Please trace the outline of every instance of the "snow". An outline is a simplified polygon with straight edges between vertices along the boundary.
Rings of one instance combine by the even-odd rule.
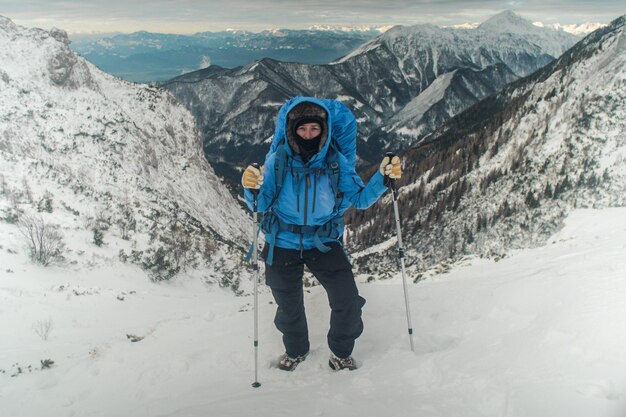
[[[463,23],[450,26],[451,27],[455,29],[476,29],[480,24],[481,23],[471,22],[466,22],[468,23]]]
[[[309,27],[309,30],[322,31],[347,32],[376,32],[383,33],[393,27],[393,25],[379,26],[369,26],[365,25],[357,26],[335,26],[318,24]]]
[[[361,55],[378,48],[381,46],[379,39],[380,38],[376,38],[368,42],[341,58],[335,61],[331,62],[331,64],[339,64],[348,60],[353,57]]]
[[[556,23],[547,25],[542,22],[533,22],[534,25],[540,27],[550,27],[557,30],[561,30],[578,36],[583,36],[588,34],[600,28],[608,26],[607,24],[601,23],[594,23],[590,22],[579,24],[564,24]]]
[[[325,339],[328,317],[327,297],[319,286],[305,291],[313,353],[291,374],[269,367],[282,351],[280,337],[271,322],[275,307],[265,286],[260,287],[259,389],[253,389],[252,296],[239,297],[186,276],[161,286],[147,281],[131,267],[109,266],[93,270],[45,269],[32,265],[22,254],[9,253],[4,238],[0,252],[0,334],[11,336],[0,338],[0,414],[8,416],[242,416],[254,411],[255,416],[381,416],[483,416],[620,417],[626,409],[626,329],[622,319],[626,313],[626,207],[601,210],[578,210],[571,213],[564,228],[544,247],[522,251],[496,262],[478,259],[409,287],[416,351],[409,349],[400,277],[358,285],[367,302],[364,310],[365,334],[358,340],[354,354],[361,366],[357,371],[334,373],[328,369]],[[53,325],[47,341],[38,336],[33,327],[49,319]],[[15,247],[14,226],[0,223],[0,233]],[[39,370],[43,358],[55,361],[50,369]],[[144,337],[132,343],[127,335]],[[13,378],[18,363],[23,372]]]
[[[354,97],[347,95],[337,95],[334,100],[338,100],[344,102],[352,101],[356,101],[354,98]]]
[[[428,87],[412,100],[399,112],[390,119],[390,130],[395,128],[395,123],[402,122],[408,119],[417,121],[421,119],[426,112],[434,105],[442,100],[457,70],[453,70],[437,77]]]

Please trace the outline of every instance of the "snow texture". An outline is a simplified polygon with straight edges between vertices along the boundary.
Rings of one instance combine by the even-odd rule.
[[[271,321],[276,308],[263,285],[259,299],[259,373],[260,389],[249,386],[253,382],[252,297],[237,297],[192,279],[157,285],[139,277],[132,267],[113,266],[93,271],[44,270],[29,263],[23,255],[8,253],[6,245],[0,252],[0,333],[9,337],[0,338],[0,414],[13,417],[118,416],[151,417],[260,416],[366,416],[482,416],[621,417],[626,409],[626,330],[622,319],[626,314],[626,208],[573,211],[562,230],[544,247],[518,252],[497,262],[471,258],[442,274],[433,273],[409,288],[416,352],[409,349],[401,279],[397,275],[386,281],[366,284],[360,276],[360,293],[368,300],[364,310],[365,334],[358,340],[354,354],[361,369],[336,373],[328,369],[326,340],[328,305],[323,289],[314,286],[305,292],[312,347],[311,355],[291,374],[272,367],[282,350],[280,338]],[[0,232],[14,245],[13,226],[0,223]],[[45,340],[37,333],[47,322],[52,324]],[[55,361],[49,368],[42,369],[41,360]]]
[[[104,73],[69,50],[67,34],[60,30],[47,31],[20,27],[0,16],[0,170],[5,198],[12,201],[0,215],[7,213],[12,209],[25,210],[25,200],[40,200],[47,192],[57,209],[54,214],[43,213],[52,224],[79,222],[86,230],[97,214],[109,219],[109,226],[125,212],[137,221],[137,237],[128,240],[141,250],[156,246],[161,239],[171,239],[179,228],[194,234],[194,244],[210,243],[224,259],[217,255],[212,262],[230,262],[242,253],[252,226],[249,219],[205,160],[200,137],[191,114],[166,91],[122,81]],[[110,228],[109,234],[121,237],[116,228]]]

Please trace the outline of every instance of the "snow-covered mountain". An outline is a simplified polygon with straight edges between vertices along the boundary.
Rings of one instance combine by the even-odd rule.
[[[196,117],[203,135],[207,156],[221,173],[237,184],[239,172],[231,166],[239,167],[251,161],[257,162],[267,147],[266,141],[273,133],[273,123],[279,106],[294,95],[310,95],[342,100],[353,110],[359,121],[359,156],[372,162],[378,160],[383,151],[403,149],[416,143],[446,120],[518,77],[530,74],[554,59],[553,54],[574,44],[576,37],[564,38],[553,30],[537,28],[528,21],[526,27],[531,33],[505,33],[490,19],[482,29],[464,30],[424,25],[393,28],[330,65],[306,65],[265,59],[247,66],[228,70],[214,66],[173,79],[164,84]],[[510,15],[493,17],[501,25]],[[536,35],[543,32],[554,35],[553,39]],[[534,42],[543,39],[546,49]],[[561,41],[563,45],[557,49],[556,44]]]
[[[545,29],[545,27],[563,31],[576,36],[585,36],[598,29],[607,25],[603,23],[593,23],[589,22],[580,24],[559,24],[561,23],[545,24],[540,21],[536,21],[532,24]],[[461,29],[475,29],[481,25],[478,23],[463,23],[461,24],[452,25],[451,27]]]
[[[370,57],[378,57],[386,51],[396,59],[392,64],[397,77],[406,80],[406,88],[410,93],[412,103],[408,109],[391,106],[385,110],[385,114],[393,114],[391,119],[385,118],[381,126],[372,132],[367,144],[375,149],[402,150],[414,145],[451,117],[487,96],[494,93],[516,78],[528,75],[562,54],[578,40],[576,36],[550,29],[536,27],[529,21],[508,10],[492,17],[474,29],[439,28],[431,25],[422,25],[392,29],[341,60],[359,57],[371,66]],[[417,101],[422,104],[419,112],[410,111]],[[441,82],[431,85],[439,78],[450,79],[450,83]],[[459,68],[466,70],[454,76],[450,73]],[[427,93],[427,99],[418,96]],[[442,97],[433,102],[432,97]],[[380,95],[384,91],[375,91]]]
[[[341,26],[325,25],[320,24],[309,27],[309,30],[324,31],[329,31],[352,32],[367,32],[379,34],[384,32],[394,26],[393,25],[379,26],[373,25],[351,26]]]
[[[478,26],[478,31],[482,31],[494,33],[500,32],[505,33],[512,33],[521,35],[528,41],[534,43],[553,56],[558,57],[570,47],[573,38],[572,34],[549,27],[547,28],[538,26],[509,10],[499,13]]]
[[[190,35],[183,35],[152,33],[143,31],[130,34],[120,34],[95,40],[91,37],[72,37],[71,48],[105,71],[127,80],[138,82],[146,82],[167,80],[182,74],[204,68],[212,64],[230,68],[247,64],[266,57],[290,62],[298,62],[312,64],[324,64],[343,55],[382,32],[375,28],[363,28],[353,30],[326,27],[307,30],[277,29],[259,32],[239,31],[203,32]]]
[[[203,157],[201,141],[192,115],[167,92],[122,81],[101,71],[72,52],[65,32],[23,28],[0,16],[0,175],[2,182],[0,197],[0,217],[19,226],[22,219],[41,219],[51,231],[57,228],[67,248],[63,254],[69,264],[116,262],[118,258],[138,263],[156,280],[185,269],[201,271],[208,280],[216,280],[216,269],[236,270],[247,239],[249,220]]]
[[[461,68],[450,71],[438,76],[429,86],[398,112],[391,117],[380,130],[381,134],[393,134],[395,138],[393,146],[381,144],[381,148],[405,149],[415,144],[414,138],[423,137],[432,132],[433,128],[446,122],[451,116],[459,113],[481,97],[485,97],[498,92],[498,87],[508,84],[518,78],[505,64],[495,64],[482,69]]]
[[[606,24],[602,23],[591,23],[591,22],[579,24],[563,24],[557,23],[545,25],[544,23],[540,22],[534,22],[535,25],[541,27],[550,27],[554,29],[561,30],[571,34],[579,36],[583,36],[588,34],[600,28],[607,26]]]
[[[556,61],[528,77],[512,83],[501,92],[484,100],[455,117],[428,138],[425,144],[405,153],[405,172],[399,202],[403,218],[410,263],[428,265],[435,261],[475,253],[497,256],[511,249],[540,244],[561,225],[568,212],[576,207],[626,206],[626,52],[625,15],[582,40]],[[351,249],[363,251],[357,263],[366,269],[394,259],[392,252],[370,254],[368,248],[379,242],[378,248],[393,248],[395,228],[390,200],[386,199],[364,213],[354,213],[351,218]]]

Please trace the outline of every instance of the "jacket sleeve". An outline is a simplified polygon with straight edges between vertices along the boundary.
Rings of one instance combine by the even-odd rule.
[[[348,163],[344,157],[340,157],[340,169],[339,190],[344,193],[345,197],[358,209],[366,209],[376,202],[388,188],[384,184],[382,175],[379,170],[371,177],[367,185],[364,184],[352,165]]]
[[[274,168],[275,154],[271,154],[266,159],[264,169],[264,181],[259,191],[258,200],[258,212],[264,212],[268,209],[274,198],[275,190]],[[252,192],[248,189],[244,187],[244,198],[249,209],[252,211],[254,210],[254,197]]]

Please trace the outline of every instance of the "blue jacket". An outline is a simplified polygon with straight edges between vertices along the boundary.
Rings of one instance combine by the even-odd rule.
[[[310,101],[326,109],[328,116],[328,138],[325,142],[323,148],[305,164],[299,154],[294,153],[287,141],[283,140],[277,146],[284,146],[288,157],[285,169],[285,177],[280,194],[271,208],[269,207],[275,199],[276,188],[274,176],[275,152],[270,151],[266,157],[264,169],[264,182],[258,194],[258,212],[266,212],[269,208],[284,223],[306,226],[322,226],[338,215],[342,215],[348,205],[344,200],[339,208],[335,207],[335,197],[332,187],[330,174],[324,173],[303,175],[293,172],[290,167],[324,168],[332,139],[332,114],[326,104],[329,101],[308,97],[302,97],[291,101],[288,109],[277,121],[276,132],[286,130],[286,116],[291,108],[304,101]],[[358,209],[369,208],[388,189],[383,183],[383,177],[379,171],[374,174],[366,186],[355,171],[354,167],[342,154],[338,152],[339,176],[338,190],[343,193],[343,199],[350,203]],[[316,247],[312,234],[302,234],[281,230],[275,238],[275,245],[282,248],[306,250]],[[253,211],[253,193],[245,188],[244,195],[248,207]],[[330,237],[321,237],[322,242],[326,243],[337,240]],[[343,225],[341,225],[338,235],[343,235]]]

